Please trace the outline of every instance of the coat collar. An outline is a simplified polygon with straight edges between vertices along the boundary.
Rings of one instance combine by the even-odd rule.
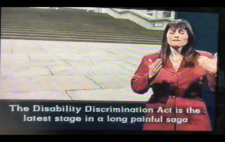
[[[165,68],[166,69],[170,71],[171,72],[175,73],[179,73],[187,69],[187,67],[185,67],[186,61],[185,61],[183,56],[174,49],[171,47],[170,46],[171,53],[167,60],[167,62]],[[176,72],[173,66],[173,64],[171,58],[177,60],[175,59],[179,59],[183,58],[180,64],[180,66]]]
[[[179,68],[177,71],[174,70],[172,62],[170,58],[168,58],[167,61],[165,68],[166,69],[170,71],[171,72],[175,73],[179,73],[187,69],[187,67],[185,67],[185,63],[186,63],[184,59],[182,60]]]

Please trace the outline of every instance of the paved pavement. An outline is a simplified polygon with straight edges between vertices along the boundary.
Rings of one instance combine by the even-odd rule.
[[[147,101],[152,93],[151,89],[144,95],[140,95],[133,92],[130,87],[130,80],[133,74],[140,62],[142,56],[156,51],[160,48],[159,45],[123,44],[77,42],[59,42],[35,40],[11,40],[1,39],[1,90],[0,99],[27,99],[50,100],[96,100],[119,101]]]

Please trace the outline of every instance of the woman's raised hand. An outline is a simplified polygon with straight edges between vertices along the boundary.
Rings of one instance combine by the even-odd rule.
[[[154,63],[149,66],[149,78],[151,78],[157,74],[161,68],[162,66],[162,60],[161,59],[157,59]]]

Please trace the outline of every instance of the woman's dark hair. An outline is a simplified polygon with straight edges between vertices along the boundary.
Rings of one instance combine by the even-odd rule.
[[[171,29],[180,29],[178,28],[185,29],[187,32],[188,36],[188,40],[187,44],[183,47],[181,53],[184,57],[184,59],[186,62],[185,67],[193,67],[198,53],[195,50],[193,46],[194,44],[194,34],[191,25],[186,20],[178,19],[179,20],[175,20],[167,24],[166,28],[165,28],[163,36],[161,49],[160,54],[162,55],[160,55],[162,59],[162,64],[163,66],[166,65],[167,60],[171,52],[169,43],[167,41],[167,32]]]

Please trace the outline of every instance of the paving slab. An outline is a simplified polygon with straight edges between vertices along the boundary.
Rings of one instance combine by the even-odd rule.
[[[4,53],[2,54],[1,55],[1,61],[10,60],[30,60],[28,56],[28,54],[14,54],[8,53]]]
[[[32,53],[28,54],[28,55],[31,61],[32,60],[59,60],[61,59],[57,56],[58,55],[45,53],[43,54]]]
[[[66,99],[71,99],[71,94],[73,99],[90,100],[126,100],[131,101],[142,100],[148,100],[150,94],[140,95],[133,92],[130,87],[130,80],[137,68],[143,56],[157,51],[161,47],[157,45],[127,44],[109,43],[74,42],[54,41],[26,40],[2,40],[1,49],[2,49],[1,56],[1,81],[2,93],[5,97],[19,99],[49,99],[53,98]],[[65,91],[70,92],[69,96],[65,97]],[[57,95],[54,97],[54,92]],[[48,93],[53,95],[47,95]],[[91,97],[90,94],[94,94]],[[106,95],[108,94],[114,94],[112,95]]]
[[[130,87],[129,88],[117,89],[109,89],[95,90],[91,90],[73,91],[67,91],[70,96],[75,100],[84,100],[101,101],[137,101],[146,102],[150,98],[152,94],[152,90],[151,89],[145,94],[141,95],[133,92]]]
[[[89,57],[101,57],[99,58],[104,57],[115,57],[115,54],[110,53],[100,49],[93,49],[95,50],[91,49],[89,50],[82,51],[82,53]]]
[[[2,60],[1,62],[1,66],[10,66],[8,65],[13,66],[37,66],[35,67],[39,66],[43,67],[50,66],[56,66],[67,65],[69,64],[61,60],[60,60],[44,59],[42,60]]]
[[[117,65],[125,69],[131,73],[132,74],[134,74],[138,67],[139,67],[139,63],[138,65],[136,65],[122,61],[123,62],[121,62]]]
[[[94,57],[90,57],[89,56],[90,60],[99,61],[120,61],[120,58],[116,57],[114,57],[110,56],[102,55],[100,56],[96,57],[98,56]]]
[[[19,75],[21,76],[3,76],[5,77],[1,79],[2,87],[2,91],[3,93],[8,92],[12,92],[16,93],[23,92],[45,91],[56,91],[75,90],[94,89],[99,89],[100,87],[92,81],[86,77],[84,76],[23,76]]]
[[[156,52],[160,49],[160,45],[156,45],[142,44],[111,44],[111,46],[106,46],[108,47],[104,49],[107,51],[115,54],[122,55],[126,55],[131,57],[135,56],[139,56],[141,57],[147,54],[155,53]]]
[[[44,51],[48,52],[47,53],[62,54],[69,54],[78,55],[82,55],[84,51],[80,51],[76,49],[55,49],[51,48]]]
[[[83,75],[96,74],[100,75],[109,74],[115,74],[119,75],[122,74],[126,74],[128,71],[118,66],[112,66],[109,64],[105,65],[92,66],[70,66],[66,65],[58,66],[48,66],[48,67],[54,75]]]
[[[128,75],[122,74],[120,75],[87,75],[88,79],[89,78],[98,84],[103,88],[105,89],[122,88],[130,87],[130,81],[132,77],[132,75]]]
[[[13,46],[12,45],[10,42],[6,42],[3,40],[1,40],[1,53],[12,53]]]
[[[68,53],[64,53],[64,51],[61,52],[63,53],[56,53],[56,56],[60,58],[62,60],[66,60],[66,61],[70,60],[69,61],[74,60],[78,61],[76,60],[82,60],[86,61],[87,60],[91,60],[89,58],[85,56],[79,55],[76,53],[70,53],[72,52]]]
[[[34,42],[29,41],[27,42],[24,40],[20,40],[22,41],[18,41],[13,44],[13,53],[41,53],[39,54],[43,53],[46,53],[46,51],[44,50]]]
[[[11,92],[3,93],[0,95],[0,99],[6,99],[23,100],[71,100],[70,96],[65,92],[63,91],[45,91],[41,92],[35,92],[19,93],[15,93]]]
[[[25,53],[30,54],[34,53],[38,54],[36,53],[41,54],[48,53],[43,50],[39,49],[33,50],[35,49],[31,50],[33,49],[27,50],[21,49],[13,48],[12,52],[16,54],[19,53]]]
[[[52,65],[48,66],[49,70],[51,71],[54,76],[63,75],[84,75],[84,70],[79,70],[78,68],[74,68],[69,65],[65,65],[67,64],[63,65],[59,65],[61,66],[56,65]]]
[[[137,58],[133,57],[125,57],[121,58],[121,62],[122,61],[126,63],[128,63],[134,65],[138,67],[141,62],[142,58],[143,57],[135,57]]]
[[[100,66],[98,65],[103,66],[103,65],[114,66],[118,66],[118,65],[123,63],[120,61],[112,61],[102,60],[104,61],[100,60],[95,61],[97,60],[92,61],[94,60],[85,61],[81,61],[77,60],[79,61],[67,60],[65,61],[72,66]]]
[[[7,76],[14,75],[22,75],[26,76],[26,75],[30,76],[43,75],[52,75],[52,74],[47,67],[29,67],[13,66],[15,67],[11,66],[5,66],[1,67],[1,75],[9,75]]]

